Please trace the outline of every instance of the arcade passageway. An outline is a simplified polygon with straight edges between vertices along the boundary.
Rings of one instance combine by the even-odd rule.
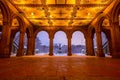
[[[0,0],[0,80],[120,80],[120,22],[120,0]],[[65,53],[65,56],[54,56],[59,53]],[[84,53],[84,55],[78,55],[74,53]],[[39,55],[39,53],[43,53],[46,55]],[[44,40],[47,43],[43,43]],[[62,41],[65,44],[61,44]],[[75,42],[78,42],[77,46]],[[11,55],[14,54],[15,56]]]

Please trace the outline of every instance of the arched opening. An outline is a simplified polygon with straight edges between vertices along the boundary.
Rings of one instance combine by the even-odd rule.
[[[20,32],[17,32],[15,35],[14,39],[13,40],[12,48],[11,52],[11,56],[16,56],[17,54],[17,52],[19,48],[19,42]]]
[[[94,52],[96,56],[97,53],[97,46],[96,37],[96,33],[95,32],[93,38],[94,48]]]
[[[11,56],[16,56],[17,54],[17,52],[19,48],[19,44],[20,36],[20,32],[18,31],[15,35],[13,39],[12,48],[11,52]],[[27,34],[25,32],[24,39],[24,55],[26,55],[27,49],[27,42],[28,44]]]
[[[17,28],[15,29],[11,29],[12,34],[11,32],[11,40],[12,38],[11,43],[12,47],[11,45],[12,48],[11,49],[11,56],[16,56],[17,52],[19,48],[19,42],[20,32],[18,30],[19,25],[20,26],[18,21],[15,17],[12,21],[12,26],[11,27]]]
[[[3,17],[1,9],[0,10],[0,38],[1,40],[2,33],[3,21]]]
[[[83,33],[79,31],[77,31],[73,33],[72,38],[72,53],[78,55],[85,55],[86,53],[85,39]]]
[[[68,52],[68,45],[67,41],[68,43],[67,38],[65,32],[61,31],[60,31],[56,32],[56,33],[54,37],[54,41],[53,46],[54,47],[53,52],[55,56],[66,56]]]
[[[110,48],[109,50],[110,46],[113,46],[108,43],[110,43],[110,39],[109,40],[108,37],[110,38],[111,37],[111,35],[109,31],[111,30],[109,30],[110,24],[109,19],[104,19],[102,23],[102,27],[104,30],[105,31],[101,33],[102,39],[102,41],[103,51],[106,57],[109,56],[110,56]],[[108,28],[108,29],[107,30],[107,28]],[[107,33],[104,33],[105,32]],[[110,36],[108,36],[108,35],[109,35]]]
[[[49,36],[47,32],[46,31],[42,31],[38,33],[35,41],[35,51],[36,55],[45,55],[49,53]]]
[[[105,33],[103,32],[101,32],[102,42],[103,53],[104,53],[106,57],[110,56],[109,45],[109,43]],[[97,45],[96,38],[96,34],[95,32],[93,41],[94,43],[94,50],[96,56],[97,54]]]
[[[103,32],[101,33],[102,39],[102,41],[103,51],[106,57],[110,55],[109,46],[108,40],[105,33]]]

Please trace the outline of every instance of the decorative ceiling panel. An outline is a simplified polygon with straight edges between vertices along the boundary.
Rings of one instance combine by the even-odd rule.
[[[56,4],[56,0],[46,0],[46,4]]]
[[[36,24],[40,26],[49,26],[49,20],[29,20],[36,25]]]
[[[86,25],[92,20],[73,20],[72,24],[70,25],[74,26],[78,26],[79,24],[79,26]]]
[[[70,25],[75,26],[80,26],[89,24],[96,16],[99,12],[108,6],[108,4],[113,0],[12,0],[17,7],[21,9],[26,16],[33,24],[43,25],[62,26],[72,26]]]
[[[14,0],[12,1],[16,4],[42,4],[41,0]]]
[[[68,24],[69,20],[52,20],[53,24],[51,25],[56,26],[68,26]]]
[[[49,10],[50,14],[50,17],[53,18],[70,18],[71,17],[72,9],[72,8],[67,9],[69,8],[53,8],[55,9],[50,8]]]
[[[27,18],[45,18],[45,11],[43,7],[38,7],[34,8],[32,7],[25,8],[27,7],[19,7],[26,15]]]

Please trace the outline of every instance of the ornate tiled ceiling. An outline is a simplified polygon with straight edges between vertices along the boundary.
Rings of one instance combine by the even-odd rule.
[[[98,13],[108,5],[111,0],[12,0],[16,7],[17,6],[33,24],[36,24],[40,26],[81,26],[89,24],[93,19],[96,15]]]

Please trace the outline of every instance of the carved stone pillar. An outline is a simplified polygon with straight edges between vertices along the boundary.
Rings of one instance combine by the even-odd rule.
[[[111,34],[112,44],[112,57],[116,58],[120,58],[120,31],[119,22],[115,22],[113,23],[112,24]]]
[[[50,38],[50,43],[49,54],[51,56],[53,56],[53,38]]]
[[[108,32],[110,33],[107,33],[107,36],[106,34],[108,41],[108,50],[111,56],[112,56],[112,52],[113,54],[112,49],[112,43],[111,34],[109,34],[112,32]]]
[[[35,38],[33,37],[28,37],[28,41],[27,50],[27,54],[25,55],[34,55],[35,43]]]
[[[97,56],[101,57],[105,57],[105,54],[103,52],[102,39],[101,34],[101,30],[96,30],[96,34],[97,46]],[[98,29],[98,28],[97,27],[97,29]]]
[[[12,49],[13,46],[14,36],[15,35],[11,34],[10,43],[9,50],[10,48],[10,54],[13,50]]]
[[[49,40],[50,38],[49,45],[49,55],[52,56],[53,56],[53,44],[54,34],[55,33],[51,32],[49,34]]]
[[[95,56],[94,51],[93,38],[94,37],[86,36],[85,40],[86,38],[86,55]]]
[[[111,39],[109,40],[108,38],[108,42],[110,55],[112,55],[113,51],[112,53],[112,43]]]
[[[67,34],[68,44],[68,56],[71,56],[72,55],[71,48],[72,50],[71,43],[72,35],[69,33]]]
[[[23,56],[24,54],[24,42],[25,32],[20,32],[19,44],[19,48],[16,56]]]
[[[10,57],[10,38],[11,32],[10,27],[10,23],[6,22],[3,22],[2,33],[0,45],[0,58],[6,58]]]

